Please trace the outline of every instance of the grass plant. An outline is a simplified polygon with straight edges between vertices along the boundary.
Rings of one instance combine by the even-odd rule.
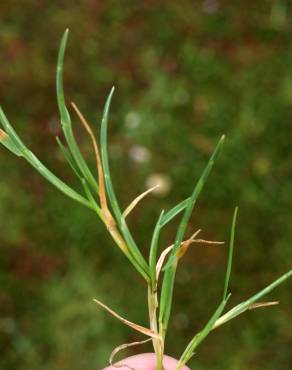
[[[71,103],[72,109],[77,115],[92,141],[96,161],[97,177],[90,168],[81,152],[73,132],[71,117],[64,97],[63,80],[63,68],[65,51],[68,35],[67,29],[63,36],[59,51],[56,78],[57,99],[62,129],[66,145],[57,137],[57,142],[63,155],[82,185],[83,191],[82,195],[64,182],[45,166],[26,146],[15,131],[1,108],[0,113],[0,118],[3,129],[0,129],[0,141],[7,149],[17,156],[23,158],[48,181],[67,196],[93,211],[105,226],[117,246],[135,268],[146,284],[149,318],[149,327],[144,327],[123,318],[105,304],[96,299],[94,301],[126,325],[145,335],[147,339],[117,347],[109,358],[112,364],[115,354],[119,351],[130,346],[138,345],[151,340],[157,359],[157,370],[163,370],[163,356],[165,352],[165,341],[171,312],[173,297],[173,291],[176,273],[180,260],[185,254],[192,243],[216,244],[220,243],[197,238],[200,230],[195,231],[192,236],[188,237],[186,232],[194,207],[211,171],[223,144],[225,137],[221,137],[212,155],[189,197],[168,211],[161,211],[153,231],[148,258],[144,257],[135,241],[127,224],[126,218],[139,202],[143,198],[155,188],[149,189],[139,196],[123,211],[120,206],[117,198],[111,177],[108,154],[107,142],[109,114],[114,88],[110,92],[106,101],[101,122],[99,146],[92,128],[78,108],[76,104]],[[225,306],[230,297],[229,288],[235,237],[235,232],[238,210],[237,206],[234,211],[231,227],[226,271],[223,289],[222,297],[214,313],[203,328],[192,338],[179,359],[177,370],[181,369],[190,360],[198,346],[203,342],[210,332],[248,310],[276,304],[279,302],[261,302],[260,299],[291,276],[292,270],[287,272],[261,291],[224,313]],[[175,217],[182,214],[173,245],[166,248],[159,254],[159,239],[161,231]]]

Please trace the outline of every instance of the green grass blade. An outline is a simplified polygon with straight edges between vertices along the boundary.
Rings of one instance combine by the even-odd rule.
[[[230,298],[230,294],[228,295],[227,295],[225,299],[221,302],[216,310],[210,319],[207,323],[203,330],[200,332],[199,337],[195,342],[195,347],[192,349],[195,349],[207,336],[212,329],[214,324],[218,318],[219,318],[223,311],[226,305],[229,298]]]
[[[84,205],[89,208],[92,208],[90,204],[87,200],[74,190],[66,184],[55,175],[47,168],[43,164],[24,144],[18,136],[6,117],[2,109],[0,109],[0,120],[8,135],[1,141],[4,146],[18,156],[21,156],[25,159],[45,178],[52,184],[62,192],[72,199]]]
[[[201,192],[209,174],[214,164],[215,159],[221,147],[224,140],[224,134],[219,141],[201,176],[198,181],[191,196],[188,201],[181,221],[177,232],[175,240],[174,245],[167,263],[163,270],[165,271],[162,285],[161,294],[160,305],[159,320],[161,328],[165,335],[167,328],[170,314],[171,310],[172,301],[173,287],[176,272],[177,260],[176,254],[183,240],[186,229],[194,207],[197,200]]]
[[[223,300],[225,300],[227,296],[228,292],[228,289],[230,278],[232,266],[233,254],[234,248],[235,230],[237,217],[238,211],[238,207],[236,207],[234,211],[231,228],[230,235],[229,247],[228,258],[227,268],[226,272],[224,288],[223,293]]]
[[[102,211],[98,205],[94,197],[91,192],[89,187],[87,184],[86,180],[83,178],[81,178],[81,181],[86,195],[88,200],[92,206],[92,208],[98,215],[101,220],[104,221],[104,217],[102,213]]]
[[[92,204],[92,209],[96,212],[103,222],[104,222],[104,217],[100,208],[97,204],[95,200],[85,179],[81,179],[82,184],[84,188],[84,190],[90,203]],[[124,252],[124,253],[129,260],[134,266],[141,275],[145,274],[144,273],[143,271],[137,263],[133,258],[133,257],[130,253],[126,252]]]
[[[118,220],[122,218],[122,212],[121,212],[113,186],[110,173],[108,155],[107,141],[108,121],[109,111],[112,98],[114,91],[114,86],[110,92],[105,105],[103,114],[102,119],[100,134],[100,144],[101,158],[103,170],[105,181],[106,188],[109,200],[114,213],[117,219]]]
[[[180,369],[190,360],[194,353],[194,351],[202,342],[208,335],[212,329],[215,323],[222,313],[230,296],[230,295],[223,300],[221,302],[214,313],[209,320],[205,326],[199,333],[195,335],[186,348],[180,359],[178,364],[177,369]]]
[[[223,143],[225,136],[224,138],[224,134],[219,141],[201,176],[198,181],[191,196],[188,200],[187,204],[185,208],[184,214],[180,224],[178,230],[172,251],[170,255],[170,258],[164,269],[165,270],[170,267],[170,265],[174,262],[175,256],[183,240],[186,229],[194,207],[199,196],[205,184],[209,174],[214,164],[215,159],[218,154],[221,147]]]
[[[0,121],[4,129],[8,135],[10,139],[14,144],[16,148],[20,151],[21,151],[21,149],[25,147],[24,144],[15,131],[9,122],[2,108],[0,106]]]
[[[227,322],[248,310],[250,306],[251,305],[259,300],[264,296],[269,293],[274,289],[285,281],[292,276],[292,269],[291,269],[265,288],[242,303],[236,306],[229,311],[221,317],[220,318],[216,324],[216,326],[219,326]]]
[[[62,181],[47,168],[43,165],[43,164],[32,152],[27,149],[26,149],[24,153],[24,157],[39,173],[58,189],[69,197],[82,204],[92,209],[92,207],[90,203],[82,196]]]
[[[123,235],[134,258],[137,262],[146,275],[149,276],[149,268],[145,260],[132,237],[126,223],[124,219],[116,197],[112,182],[110,173],[108,156],[107,143],[108,119],[110,106],[112,98],[114,91],[114,86],[110,92],[105,105],[102,120],[100,134],[100,144],[101,158],[107,193],[112,209],[119,227]]]
[[[10,151],[17,156],[22,156],[22,153],[18,148],[14,141],[5,133],[0,130],[0,143],[4,146]]]
[[[59,50],[57,66],[56,79],[57,100],[58,104],[59,112],[60,112],[61,124],[67,128],[67,127],[71,126],[71,119],[70,115],[66,106],[64,94],[63,81],[63,75],[64,59],[66,46],[68,38],[69,31],[70,30],[66,29],[63,35],[60,46]]]
[[[166,334],[167,330],[168,323],[171,311],[174,285],[176,269],[176,260],[164,273],[161,291],[159,307],[159,321],[160,333],[164,338]]]
[[[188,198],[178,204],[169,211],[165,213],[161,221],[161,225],[162,227],[166,225],[168,223],[177,215],[186,208],[190,199],[191,198]]]
[[[57,67],[56,76],[56,85],[57,99],[61,122],[62,127],[68,146],[73,157],[83,176],[97,193],[98,191],[98,186],[97,182],[88,167],[85,160],[82,155],[80,150],[77,144],[73,133],[70,114],[66,106],[64,94],[63,81],[63,69],[65,52],[68,36],[69,30],[67,29],[64,33],[61,42],[59,50]]]
[[[56,140],[60,149],[63,154],[64,158],[65,158],[76,175],[82,182],[83,184],[83,180],[86,181],[83,177],[82,179],[82,175],[73,157],[69,151],[62,143],[58,137],[56,137]]]
[[[230,278],[232,266],[233,255],[235,234],[235,230],[238,211],[238,207],[236,207],[233,214],[232,222],[231,226],[229,246],[227,266],[226,271],[224,282],[223,297],[221,302],[215,312],[210,319],[202,331],[201,331],[196,335],[194,337],[189,344],[181,357],[179,362],[180,366],[182,366],[187,363],[192,356],[194,351],[198,346],[207,336],[213,328],[215,323],[219,318],[223,311],[230,296],[230,293],[228,296],[228,289]]]
[[[187,363],[192,356],[194,351],[199,345],[208,335],[213,328],[215,323],[219,318],[223,311],[230,296],[230,293],[228,296],[228,289],[230,278],[232,266],[233,255],[235,234],[235,230],[238,211],[238,207],[236,207],[234,211],[232,221],[230,235],[228,258],[225,277],[224,281],[223,298],[215,312],[209,320],[203,329],[203,330],[193,337],[183,354],[179,362],[180,366],[182,366]]]
[[[155,226],[151,242],[149,258],[149,263],[150,275],[153,289],[154,288],[155,288],[157,283],[156,280],[156,271],[157,255],[158,243],[161,229],[163,226],[161,222],[162,222],[164,211],[162,211]]]

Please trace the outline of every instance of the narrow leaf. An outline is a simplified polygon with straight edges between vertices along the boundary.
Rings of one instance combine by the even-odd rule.
[[[204,239],[195,240],[196,236],[201,232],[201,229],[198,229],[191,237],[183,242],[176,255],[176,256],[178,259],[182,258],[189,248],[191,244],[199,241],[200,242],[204,241],[202,240]]]
[[[115,312],[103,303],[100,301],[96,299],[92,300],[115,317],[126,325],[141,333],[150,337],[160,339],[160,336],[152,330],[139,325],[132,322],[122,317]]]
[[[236,207],[234,211],[232,223],[231,228],[229,245],[229,249],[227,266],[223,295],[223,300],[225,300],[227,296],[228,291],[228,287],[230,279],[232,265],[233,255],[234,245],[235,231],[237,215],[238,211],[238,207]]]
[[[169,211],[165,213],[165,214],[161,222],[162,226],[164,226],[168,223],[177,215],[186,208],[190,199],[191,198],[188,198],[178,204]]]
[[[248,310],[253,310],[259,308],[274,306],[279,304],[279,301],[272,301],[270,302],[257,302],[253,304],[251,304],[248,308]]]
[[[97,143],[93,132],[90,125],[89,124],[81,112],[76,105],[72,102],[71,103],[71,104],[88,134],[91,140],[93,148],[95,153],[96,163],[98,173],[98,177],[99,193],[101,207],[103,211],[105,218],[108,218],[108,224],[112,222],[113,222],[112,217],[108,209],[107,202],[105,185],[104,180],[104,175],[101,160],[99,151]]]
[[[223,241],[216,241],[201,239],[195,239],[191,241],[193,242],[191,243],[195,243],[209,245],[222,245],[226,243]]]
[[[129,366],[122,363],[121,364],[121,360],[118,364],[113,364],[114,358],[119,352],[130,347],[132,347],[144,344],[152,340],[150,337],[149,339],[148,339],[141,341],[137,341],[123,344],[115,348],[112,352],[110,356],[109,361],[110,366],[119,367],[127,367],[131,369]],[[133,370],[135,370],[134,368]]]
[[[93,208],[87,200],[61,180],[48,169],[24,144],[18,136],[6,117],[2,109],[0,109],[0,119],[5,129],[10,134],[8,135],[1,129],[2,142],[8,149],[18,156],[22,156],[33,167],[46,179],[58,189],[69,197],[82,204],[89,208]]]
[[[147,264],[145,260],[131,235],[127,225],[122,215],[113,186],[110,173],[108,156],[107,143],[108,119],[110,106],[112,98],[114,91],[114,86],[110,92],[105,105],[102,119],[100,135],[100,143],[101,157],[106,188],[108,197],[115,216],[116,220],[123,235],[134,258],[144,272],[143,277],[147,279],[149,275],[149,269]]]
[[[98,186],[96,181],[94,177],[88,167],[85,160],[82,155],[80,150],[76,142],[72,129],[71,118],[65,102],[63,83],[63,69],[65,52],[68,36],[69,31],[67,28],[63,35],[60,46],[59,50],[57,67],[56,76],[56,85],[57,99],[60,115],[62,128],[70,151],[76,163],[84,177],[97,193],[98,191]]]
[[[4,131],[0,129],[0,143],[4,146],[10,151],[14,154],[18,156],[22,156],[22,155],[21,151],[20,151],[15,143],[11,139]]]
[[[212,329],[214,325],[214,324],[218,318],[222,313],[230,296],[230,295],[226,297],[226,299],[221,302],[218,307],[205,326],[199,333],[195,335],[188,345],[186,349],[182,355],[178,363],[177,370],[180,369],[190,360],[194,353],[194,351],[200,344],[208,335]]]
[[[158,281],[161,270],[164,263],[165,259],[170,252],[173,248],[173,245],[172,245],[163,250],[163,251],[160,256],[156,265],[156,280]]]
[[[4,129],[14,144],[19,150],[20,151],[25,147],[23,143],[11,125],[6,116],[2,108],[0,106],[0,121]]]
[[[23,157],[40,173],[40,174],[57,188],[69,197],[82,204],[92,209],[91,205],[87,200],[61,180],[48,169],[43,164],[32,152],[27,149],[25,149]]]
[[[205,244],[210,245],[220,245],[224,244],[224,242],[216,241],[211,241],[203,239],[195,239],[195,238],[201,231],[201,229],[198,229],[189,239],[184,241],[181,243],[181,247],[178,251],[176,256],[179,260],[186,253],[190,245],[193,243]],[[156,265],[156,271],[157,281],[160,274],[164,261],[166,257],[173,248],[175,246],[172,244],[163,251],[160,256]]]
[[[69,151],[63,144],[57,136],[56,139],[56,140],[59,147],[64,156],[64,157],[67,161],[72,169],[75,173],[80,180],[82,178],[82,174],[81,174],[79,169],[72,155]]]
[[[56,81],[57,99],[60,115],[62,125],[66,127],[71,125],[71,120],[70,115],[66,106],[64,95],[63,80],[63,71],[65,51],[68,38],[69,30],[70,29],[66,29],[63,35],[60,46],[59,50],[57,67],[56,76]]]
[[[136,206],[144,197],[150,193],[160,185],[156,185],[149,189],[148,189],[133,200],[130,204],[125,210],[122,215],[123,218],[125,219],[131,212]]]
[[[85,179],[83,178],[81,178],[81,181],[86,195],[88,200],[89,201],[91,205],[93,210],[96,212],[100,219],[104,222],[104,216],[94,197],[91,192],[89,187]]]
[[[214,164],[214,161],[224,140],[225,136],[223,135],[219,141],[213,153],[196,185],[194,190],[186,205],[183,217],[179,226],[171,256],[175,256],[176,253],[182,242],[188,222],[191,216],[192,211],[205,183],[210,172]],[[167,264],[164,268],[165,270],[170,267],[172,262]]]
[[[101,155],[103,170],[105,181],[107,192],[112,208],[117,220],[119,220],[122,216],[115,193],[112,182],[111,177],[109,166],[108,154],[107,145],[107,141],[108,119],[110,106],[112,98],[114,91],[114,86],[110,92],[105,105],[102,119],[100,137],[100,145]]]
[[[292,276],[292,269],[285,274],[280,277],[272,283],[262,290],[253,296],[242,303],[236,306],[219,318],[214,325],[214,329],[215,328],[227,322],[248,310],[250,306],[257,302],[258,301],[264,296],[269,293],[279,285]]]
[[[173,289],[173,285],[175,280],[176,269],[177,265],[177,259],[176,254],[181,245],[192,211],[210,172],[213,166],[215,159],[224,140],[224,134],[219,141],[209,161],[197,183],[191,196],[188,201],[181,221],[177,232],[173,248],[170,254],[169,260],[164,269],[165,272],[162,285],[161,294],[161,300],[159,316],[159,321],[161,326],[164,333],[166,333],[167,328],[170,314],[171,310]]]
[[[164,211],[162,211],[155,226],[151,242],[149,258],[149,263],[150,275],[152,283],[152,287],[155,288],[156,286],[156,272],[157,254],[158,244],[160,233],[161,227],[162,229],[161,223],[164,213]]]

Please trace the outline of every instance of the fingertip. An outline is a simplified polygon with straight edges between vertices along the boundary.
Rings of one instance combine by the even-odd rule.
[[[132,356],[120,361],[117,363],[119,370],[129,370],[129,367],[138,370],[156,370],[156,355],[153,353],[145,353],[133,356]],[[175,370],[177,365],[178,361],[168,356],[164,356],[163,363],[165,370]],[[103,370],[117,370],[117,367],[109,366]],[[182,370],[191,370],[187,366],[183,366]]]

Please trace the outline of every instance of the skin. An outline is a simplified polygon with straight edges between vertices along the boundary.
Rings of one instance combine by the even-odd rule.
[[[104,369],[105,370],[129,370],[129,367],[136,370],[156,370],[156,358],[155,354],[151,353],[144,353],[146,354],[142,354],[129,357],[126,359],[122,360],[115,365],[126,365],[128,366],[115,367],[111,366]],[[175,370],[177,362],[178,361],[168,356],[164,356],[164,362],[163,362],[165,370]],[[182,370],[190,370],[187,366],[183,366]]]

